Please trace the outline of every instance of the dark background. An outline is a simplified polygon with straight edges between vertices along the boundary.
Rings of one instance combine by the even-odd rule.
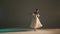
[[[42,27],[47,28],[60,28],[60,0],[0,0],[0,28],[4,28],[2,27],[6,28],[13,27],[17,27],[22,28],[22,27],[26,28],[29,27],[30,24],[32,19],[32,12],[34,12],[36,8],[40,9],[40,18],[41,22],[44,26]]]

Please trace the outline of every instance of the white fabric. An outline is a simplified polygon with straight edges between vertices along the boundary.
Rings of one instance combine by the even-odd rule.
[[[38,28],[42,27],[42,25],[39,19],[39,13],[38,15],[34,15],[34,19],[33,17],[30,27],[33,28]]]

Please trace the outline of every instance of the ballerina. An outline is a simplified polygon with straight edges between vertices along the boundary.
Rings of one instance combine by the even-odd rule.
[[[39,18],[40,17],[39,13],[39,9],[36,9],[35,13],[34,11],[33,13],[33,17],[32,22],[30,26],[30,27],[34,29],[35,32],[37,29],[37,28],[41,28],[43,26],[40,21]]]

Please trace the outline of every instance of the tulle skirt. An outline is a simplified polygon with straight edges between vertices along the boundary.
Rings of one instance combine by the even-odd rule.
[[[34,17],[36,18],[33,18],[30,26],[32,28],[41,28],[43,26],[40,21],[38,17]]]

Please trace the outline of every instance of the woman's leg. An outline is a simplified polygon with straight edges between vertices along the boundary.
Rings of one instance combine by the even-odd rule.
[[[38,28],[34,28],[34,31],[38,30],[36,29]]]

